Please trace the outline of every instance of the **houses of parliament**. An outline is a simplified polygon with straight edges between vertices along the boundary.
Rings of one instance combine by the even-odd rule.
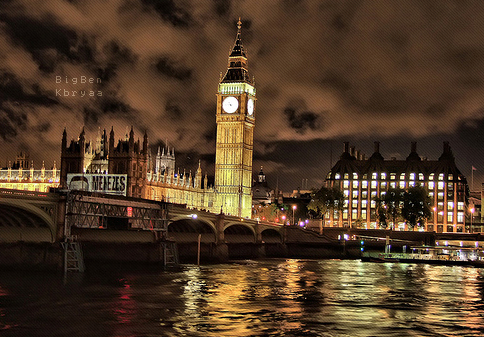
[[[143,141],[135,141],[133,128],[121,139],[116,140],[113,128],[108,132],[99,130],[95,141],[89,141],[83,129],[76,140],[67,141],[67,130],[64,130],[62,138],[60,171],[55,164],[49,169],[35,170],[27,155],[21,153],[14,163],[9,162],[7,168],[0,171],[0,188],[7,188],[36,191],[48,191],[50,187],[58,187],[62,189],[78,189],[184,204],[188,207],[243,217],[250,217],[252,209],[252,176],[253,136],[256,112],[256,91],[253,78],[249,77],[247,55],[241,41],[241,23],[239,18],[236,39],[228,58],[228,69],[221,78],[216,95],[217,104],[216,117],[217,128],[216,143],[215,181],[213,186],[208,186],[207,174],[203,178],[200,163],[194,174],[181,171],[175,167],[175,156],[174,149],[166,148],[158,149],[156,155],[152,155],[148,147],[148,134],[144,134]]]

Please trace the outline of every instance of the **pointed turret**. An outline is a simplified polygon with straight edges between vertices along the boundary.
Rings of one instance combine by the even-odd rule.
[[[202,179],[201,162],[199,159],[199,164],[197,169],[195,177],[194,186],[196,188],[201,188]]]
[[[67,135],[66,128],[64,128],[62,140],[62,147],[61,152],[64,153],[67,147]]]
[[[146,158],[148,154],[148,136],[146,131],[145,131],[143,139],[143,154],[144,154]]]
[[[239,18],[237,25],[238,30],[237,31],[236,39],[233,47],[229,55],[228,65],[228,69],[221,81],[221,83],[243,82],[248,83],[252,83],[250,77],[248,73],[248,66],[246,53],[243,47],[241,39],[241,27],[242,23]]]

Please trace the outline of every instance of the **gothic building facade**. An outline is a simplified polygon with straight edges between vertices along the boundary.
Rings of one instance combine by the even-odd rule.
[[[251,217],[252,199],[251,192],[252,178],[253,139],[256,111],[256,92],[254,80],[249,77],[247,56],[241,41],[241,23],[239,19],[236,40],[229,56],[228,68],[218,87],[216,120],[217,125],[215,173],[215,188],[217,195],[215,207],[221,209],[226,213],[242,217]]]
[[[247,56],[241,41],[241,23],[239,19],[236,40],[229,55],[228,68],[218,86],[216,120],[217,124],[215,178],[215,185],[209,188],[207,174],[203,179],[200,163],[194,175],[175,168],[175,158],[174,149],[158,149],[157,154],[152,157],[148,148],[148,137],[145,132],[142,143],[135,141],[133,127],[124,140],[118,140],[116,144],[112,128],[108,140],[105,131],[99,133],[95,142],[87,141],[83,130],[77,139],[67,144],[67,135],[65,130],[62,138],[61,173],[60,184],[61,188],[97,186],[105,185],[111,188],[116,183],[116,192],[122,186],[124,195],[183,204],[188,207],[208,210],[243,217],[250,217],[252,209],[252,169],[253,131],[255,124],[255,110],[256,92],[253,79],[249,78]],[[98,174],[113,175],[112,182],[99,176],[91,177]],[[71,184],[73,174],[78,174],[76,184]],[[81,185],[84,178],[85,184]]]
[[[60,171],[56,166],[56,162],[54,161],[53,166],[47,169],[46,169],[44,161],[40,169],[34,169],[34,162],[29,160],[29,155],[21,151],[13,164],[11,161],[8,162],[7,167],[0,169],[0,188],[12,189],[28,191],[44,192],[48,192],[51,187],[58,187],[60,180]]]
[[[427,189],[431,202],[432,215],[427,224],[425,229],[429,231],[446,232],[465,232],[465,223],[467,184],[466,179],[456,166],[454,156],[448,142],[444,142],[443,152],[437,160],[422,159],[417,152],[416,142],[412,142],[410,154],[405,160],[385,160],[379,150],[379,143],[375,142],[374,153],[367,159],[349,149],[348,143],[345,143],[344,151],[339,160],[330,171],[326,178],[326,186],[331,187],[337,187],[343,192],[345,200],[342,212],[336,211],[325,217],[326,226],[378,228],[376,198],[381,198],[389,188],[406,188],[419,185]],[[396,229],[407,229],[404,221],[400,220],[391,225]]]

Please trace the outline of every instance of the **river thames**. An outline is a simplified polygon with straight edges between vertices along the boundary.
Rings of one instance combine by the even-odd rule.
[[[178,270],[164,271],[116,271],[90,270],[83,275],[71,274],[66,281],[60,274],[37,272],[0,272],[0,336],[280,336],[482,336],[484,332],[484,269],[453,266],[436,266],[394,263],[372,263],[353,260],[305,260],[277,259],[273,260],[247,260],[215,265],[182,265]]]

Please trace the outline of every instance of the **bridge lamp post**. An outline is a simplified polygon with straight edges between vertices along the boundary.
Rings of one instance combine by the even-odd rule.
[[[297,208],[296,204],[295,206],[294,204],[292,207],[292,224],[295,225],[295,211]]]
[[[472,204],[469,210],[471,218],[470,221],[470,226],[469,233],[472,233],[473,231],[473,227],[472,229],[473,223],[473,215],[475,211],[475,209],[473,205]]]

